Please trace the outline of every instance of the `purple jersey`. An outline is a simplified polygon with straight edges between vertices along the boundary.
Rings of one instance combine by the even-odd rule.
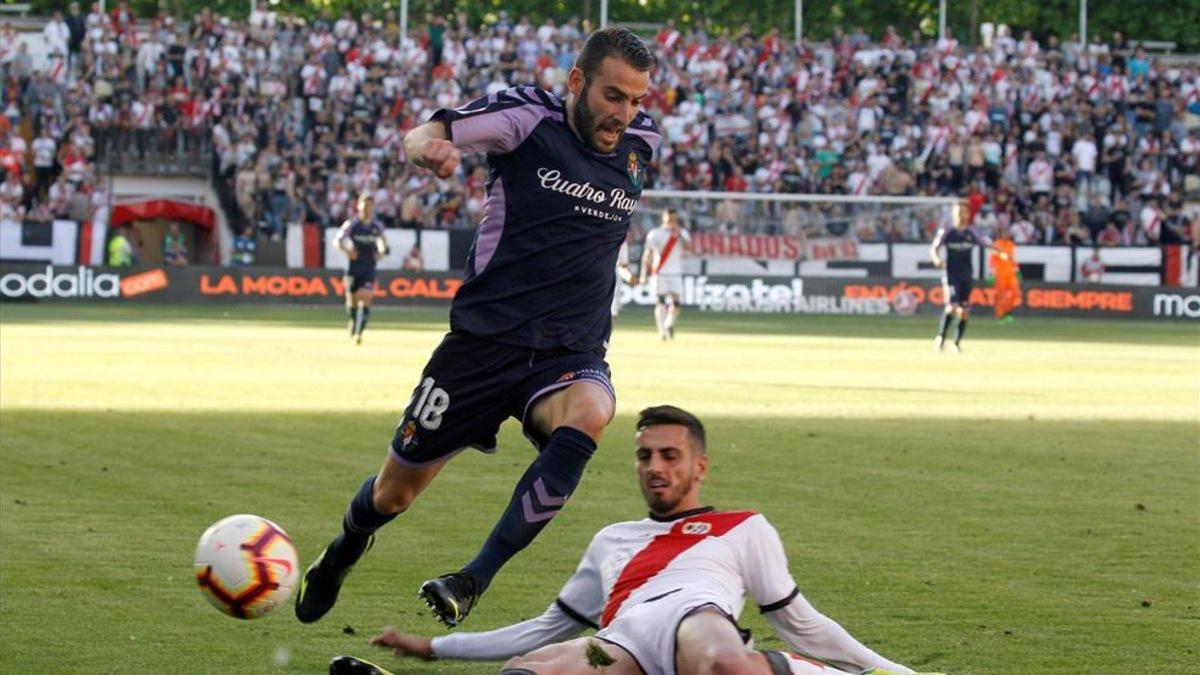
[[[976,246],[990,247],[993,242],[989,237],[973,225],[960,230],[952,227],[940,229],[935,237],[935,246],[944,246],[946,250],[946,263],[942,278],[953,280],[973,278],[972,256]]]
[[[567,126],[564,100],[535,87],[518,87],[477,99],[460,108],[438,110],[432,118],[444,122],[448,138],[461,150],[486,152],[489,169],[485,212],[467,261],[465,281],[452,302],[451,329],[522,347],[589,351],[603,346],[611,329],[610,305],[615,285],[615,263],[641,193],[646,170],[662,138],[648,114],[638,113],[610,155],[593,150]]]
[[[359,218],[355,217],[346,221],[338,231],[337,238],[339,245],[344,247],[347,242],[352,243],[358,255],[352,260],[348,260],[347,275],[354,276],[361,276],[374,278],[377,263],[376,255],[379,250],[379,240],[384,239],[386,245],[384,226],[377,220],[373,220],[369,223],[364,223]]]

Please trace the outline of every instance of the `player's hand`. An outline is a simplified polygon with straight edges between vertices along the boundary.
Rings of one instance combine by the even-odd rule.
[[[432,650],[431,639],[400,632],[390,626],[386,626],[381,633],[373,638],[369,644],[391,650],[398,657],[413,656],[428,660],[437,659]]]
[[[462,153],[449,140],[431,139],[424,144],[422,160],[425,166],[431,170],[440,178],[448,178],[454,174],[458,167]]]
[[[944,261],[939,259],[940,260],[937,260],[933,261],[934,267],[940,269],[944,267]]]
[[[346,250],[346,254],[349,260],[356,260],[358,256],[357,248],[351,248]]]

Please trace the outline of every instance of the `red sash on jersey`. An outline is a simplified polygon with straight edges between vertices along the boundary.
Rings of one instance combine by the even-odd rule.
[[[859,183],[855,188],[854,193],[856,195],[860,195],[864,194],[869,182],[869,178],[868,174],[864,173],[862,179]]]
[[[1152,234],[1157,235],[1159,231],[1161,222],[1161,215],[1156,214],[1154,218],[1146,228],[1145,228],[1148,235]]]
[[[659,259],[658,263],[653,272],[656,276],[660,272],[672,252],[679,238],[678,234],[672,234],[666,243],[663,249],[662,254]]]
[[[733,512],[709,512],[682,519],[674,524],[668,532],[657,536],[626,563],[614,585],[601,617],[600,626],[605,627],[612,621],[625,601],[633,591],[642,586],[666,567],[677,557],[709,537],[723,535],[755,514],[754,510]]]

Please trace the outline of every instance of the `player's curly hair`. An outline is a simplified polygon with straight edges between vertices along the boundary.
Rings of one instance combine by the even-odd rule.
[[[655,57],[644,41],[630,29],[620,26],[610,26],[592,33],[585,42],[575,62],[575,66],[581,69],[586,79],[590,79],[596,75],[603,60],[609,56],[616,56],[639,71],[649,71],[655,63]]]
[[[636,429],[640,431],[651,426],[671,424],[681,425],[687,428],[698,449],[702,454],[706,454],[706,435],[703,423],[694,415],[682,409],[672,405],[660,405],[646,408],[640,411]]]

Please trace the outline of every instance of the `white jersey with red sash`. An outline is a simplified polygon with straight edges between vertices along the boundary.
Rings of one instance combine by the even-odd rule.
[[[489,632],[451,634],[433,639],[433,651],[441,658],[493,659],[521,653],[577,633],[586,626],[599,627],[596,636],[630,651],[647,675],[674,673],[674,641],[678,622],[700,607],[712,607],[736,620],[749,594],[782,640],[807,655],[849,669],[882,668],[899,672],[912,672],[904,666],[888,660],[857,641],[838,624],[816,610],[799,591],[790,572],[780,536],[764,516],[753,511],[722,512],[703,507],[668,519],[649,518],[612,524],[595,534],[575,572],[561,590],[556,601],[539,617]]]
[[[660,226],[650,231],[646,238],[646,247],[653,251],[651,271],[653,275],[664,275],[669,276],[682,274],[682,252],[677,250],[680,243],[686,244],[690,242],[690,236],[688,232],[681,229],[673,230]]]

